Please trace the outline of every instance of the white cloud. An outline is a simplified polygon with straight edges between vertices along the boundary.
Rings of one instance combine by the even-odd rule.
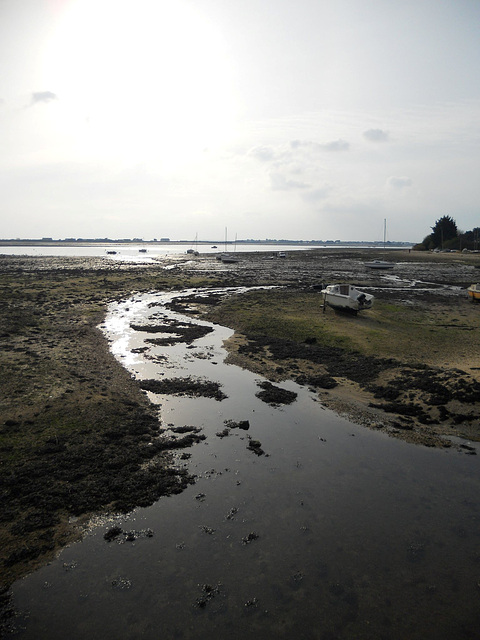
[[[331,151],[345,151],[350,148],[350,144],[342,139],[338,139],[327,143],[321,143],[309,141],[294,140],[290,142],[291,149],[298,149],[316,152]]]
[[[269,162],[275,159],[275,151],[270,147],[264,146],[260,146],[254,148],[249,151],[249,155],[253,156],[253,157],[262,162]]]
[[[383,142],[389,140],[389,133],[381,129],[369,129],[363,133],[364,137],[368,140],[374,142]]]
[[[280,173],[270,173],[270,178],[271,186],[273,190],[291,190],[306,189],[310,187],[310,185],[306,183],[287,178],[286,176]]]
[[[342,139],[339,139],[321,146],[326,150],[335,152],[340,151],[345,151],[349,150],[350,146],[350,144]]]
[[[58,98],[56,94],[50,91],[42,91],[40,92],[36,92],[32,93],[31,98],[31,104],[32,106],[36,104],[43,103],[48,103],[57,100]]]
[[[387,179],[387,184],[391,187],[399,189],[403,189],[412,185],[412,179],[408,177],[404,176],[392,176]]]

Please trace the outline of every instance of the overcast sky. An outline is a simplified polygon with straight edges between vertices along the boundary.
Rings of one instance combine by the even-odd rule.
[[[451,215],[463,231],[480,225],[480,0],[0,0],[0,237],[126,237],[186,239],[223,239],[225,226],[231,238],[383,240],[383,220],[387,218],[388,240],[420,242],[441,215]]]

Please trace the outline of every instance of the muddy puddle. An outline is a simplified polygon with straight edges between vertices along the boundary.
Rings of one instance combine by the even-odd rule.
[[[480,628],[480,478],[478,456],[412,446],[347,422],[321,406],[312,392],[291,382],[268,386],[262,377],[225,363],[222,342],[232,334],[229,329],[202,322],[199,332],[190,318],[167,308],[174,295],[140,295],[112,307],[104,328],[114,353],[142,383],[152,401],[159,405],[161,426],[180,438],[187,432],[205,437],[178,455],[177,462],[197,478],[184,492],[128,515],[99,522],[82,541],[64,550],[56,561],[14,585],[14,602],[19,612],[15,635],[20,638],[76,639],[114,637],[123,639],[292,638],[316,639],[351,638],[476,638]]]

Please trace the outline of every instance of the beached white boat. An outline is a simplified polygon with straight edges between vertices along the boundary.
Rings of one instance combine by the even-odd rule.
[[[372,261],[364,263],[366,267],[373,269],[390,269],[395,267],[395,263],[376,259]]]
[[[335,309],[356,313],[362,310],[371,308],[373,304],[374,296],[360,291],[350,284],[333,284],[325,287],[321,292],[324,297],[324,303]]]
[[[478,300],[480,301],[480,283],[470,285],[467,289],[468,295],[472,302]]]

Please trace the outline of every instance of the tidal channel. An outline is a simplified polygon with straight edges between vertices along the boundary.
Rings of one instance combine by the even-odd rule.
[[[197,478],[185,491],[130,514],[99,521],[81,542],[71,545],[53,562],[14,585],[14,604],[20,613],[15,637],[81,640],[88,638],[207,640],[211,638],[254,639],[448,639],[480,637],[480,478],[478,457],[450,449],[440,450],[410,445],[351,423],[323,407],[313,392],[290,381],[274,385],[297,395],[291,404],[269,404],[259,396],[264,378],[225,362],[223,343],[233,333],[227,328],[195,320],[165,307],[179,293],[138,295],[112,306],[103,328],[115,355],[138,380],[192,379],[217,383],[225,399],[147,392],[158,408],[163,429],[195,427],[205,439],[178,454],[177,462]],[[187,327],[194,323],[210,331],[190,342],[167,340],[174,334],[158,332],[158,326]],[[103,535],[115,525],[129,534],[106,541]]]

